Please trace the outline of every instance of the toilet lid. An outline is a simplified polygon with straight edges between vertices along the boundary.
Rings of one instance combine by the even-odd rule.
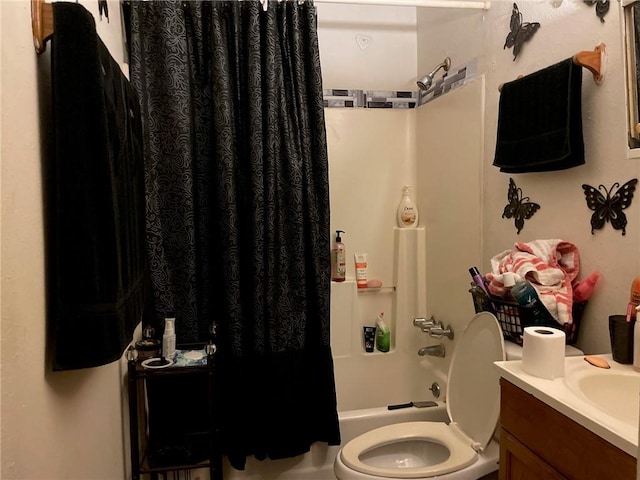
[[[500,326],[495,316],[488,312],[481,312],[473,318],[458,338],[449,370],[446,398],[447,411],[452,422],[455,422],[460,429],[484,450],[489,443],[495,430],[499,416],[499,373],[493,362],[505,360],[504,340]]]

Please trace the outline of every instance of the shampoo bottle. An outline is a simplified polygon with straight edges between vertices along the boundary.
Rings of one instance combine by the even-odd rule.
[[[417,227],[419,218],[418,209],[411,196],[411,186],[406,184],[403,188],[403,195],[397,210],[397,218],[398,226],[402,228],[408,228]]]
[[[341,239],[341,233],[346,233],[341,230],[336,230],[336,235],[333,248],[331,252],[331,268],[332,280],[336,282],[344,282],[346,277],[346,251]]]
[[[173,360],[175,353],[176,342],[175,327],[175,318],[171,317],[169,318],[165,318],[165,327],[162,340],[162,356],[167,360]]]

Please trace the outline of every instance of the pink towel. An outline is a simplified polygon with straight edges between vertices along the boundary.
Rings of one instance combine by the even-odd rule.
[[[572,323],[572,314],[573,294],[572,283],[579,273],[580,256],[577,247],[571,243],[560,239],[536,240],[528,243],[520,242],[515,243],[515,250],[506,250],[491,258],[492,275],[488,275],[490,291],[498,293],[504,288],[501,282],[502,274],[512,271],[520,279],[526,279],[534,286],[542,303],[559,324]]]

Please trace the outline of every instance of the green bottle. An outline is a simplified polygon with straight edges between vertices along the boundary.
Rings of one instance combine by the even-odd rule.
[[[383,321],[384,312],[381,312],[377,318],[376,323],[376,347],[378,351],[383,352],[389,352],[390,348],[390,330],[386,323]]]

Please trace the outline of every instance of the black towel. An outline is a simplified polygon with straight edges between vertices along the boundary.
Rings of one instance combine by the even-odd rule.
[[[500,95],[496,149],[493,165],[499,167],[501,172],[514,173],[536,172],[562,170],[585,164],[582,128],[581,91],[582,79],[582,67],[575,65],[571,58],[563,61],[517,80],[504,84]]]
[[[119,359],[131,338],[134,327],[142,318],[147,296],[145,240],[144,172],[139,104],[135,93],[97,34],[93,17],[84,7],[75,3],[54,2],[54,32],[51,52],[54,136],[54,156],[45,167],[47,179],[47,229],[49,346],[54,371],[99,366]]]

